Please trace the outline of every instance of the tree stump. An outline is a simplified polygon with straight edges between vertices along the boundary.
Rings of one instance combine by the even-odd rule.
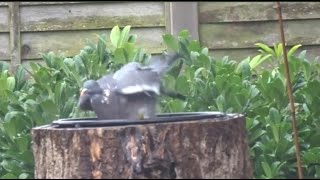
[[[252,178],[252,170],[249,155],[249,147],[247,141],[245,125],[245,118],[241,115],[225,115],[225,116],[214,118],[206,118],[184,121],[138,124],[98,127],[57,128],[53,125],[49,125],[38,127],[32,129],[33,146],[33,150],[35,161],[35,178],[39,178],[43,179],[47,178],[79,178],[84,179],[97,178],[173,178],[248,178]]]

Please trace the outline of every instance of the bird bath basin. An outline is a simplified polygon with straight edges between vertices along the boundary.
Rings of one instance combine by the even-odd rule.
[[[155,118],[151,119],[138,120],[122,119],[117,119],[99,120],[96,118],[76,118],[60,119],[52,122],[52,126],[58,128],[67,128],[90,127],[102,127],[115,126],[138,125],[158,123],[183,122],[187,121],[210,120],[215,120],[219,118],[219,120],[223,119],[224,117],[227,118],[238,116],[238,114],[224,114],[220,112],[183,112],[181,113],[166,113],[158,114]]]

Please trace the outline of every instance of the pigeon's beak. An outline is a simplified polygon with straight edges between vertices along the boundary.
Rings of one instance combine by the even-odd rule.
[[[90,97],[87,92],[89,90],[85,88],[84,88],[80,90],[80,95],[78,105],[82,110],[90,110],[92,109],[90,103]]]
[[[86,88],[82,88],[80,91],[80,96],[82,96],[86,93],[87,89]]]

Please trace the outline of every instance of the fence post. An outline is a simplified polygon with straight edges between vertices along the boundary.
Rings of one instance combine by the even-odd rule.
[[[9,2],[9,20],[10,24],[9,28],[10,34],[10,60],[11,58],[10,65],[10,73],[13,74],[14,74],[18,65],[21,64],[21,56],[20,37],[20,11],[19,6],[20,2]]]
[[[165,5],[166,27],[167,33],[174,34],[172,35],[177,35],[181,30],[186,29],[188,30],[192,38],[192,39],[199,40],[198,21],[198,3],[196,2],[166,2]]]

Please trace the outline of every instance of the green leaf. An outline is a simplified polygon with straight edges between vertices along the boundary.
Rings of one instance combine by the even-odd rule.
[[[24,72],[29,72],[25,70],[23,66],[19,66],[15,74],[16,86],[14,87],[18,90],[21,90],[22,89],[28,84],[26,79],[25,76],[26,78],[26,73]]]
[[[57,107],[53,102],[53,101],[48,99],[44,101],[40,104],[40,105],[44,112],[45,112],[52,115],[58,115],[58,112]]]
[[[303,103],[302,107],[306,114],[310,115],[310,111],[307,105],[305,104],[307,103]]]
[[[303,66],[302,66],[306,81],[307,79],[308,81],[311,77],[312,73],[311,64],[309,64],[309,63],[305,61],[304,63],[303,61]]]
[[[196,79],[201,71],[205,71],[206,69],[204,67],[200,67],[202,68],[198,68],[195,72],[194,75],[194,79],[195,77]]]
[[[117,48],[119,43],[121,33],[120,30],[119,26],[118,25],[114,27],[113,27],[112,31],[111,29],[110,38],[111,42],[113,46]]]
[[[281,121],[281,117],[278,110],[272,107],[269,112],[270,119],[274,122],[280,122]]]
[[[274,123],[270,124],[273,136],[276,143],[278,143],[280,139],[279,133],[279,129],[278,124],[280,123],[281,119],[281,117],[279,113],[275,108],[271,108],[269,112],[269,116],[271,120]]]
[[[131,43],[135,43],[137,38],[137,35],[130,35],[128,39],[128,42]]]
[[[187,47],[187,45],[180,41],[178,43],[179,50],[182,55],[183,53],[184,58],[186,58],[186,64],[189,65],[190,65],[192,61],[191,60],[189,57],[190,56],[190,52]]]
[[[15,84],[16,82],[14,77],[9,77],[7,78],[8,90],[13,91],[15,87]]]
[[[126,43],[123,45],[126,61],[127,63],[133,59],[135,55],[135,49],[136,51],[134,44],[132,43]]]
[[[24,153],[15,154],[17,160],[24,162],[26,164],[31,164],[31,166],[34,162],[34,160],[33,151],[30,149],[23,152]],[[30,140],[29,143],[31,142]]]
[[[190,56],[192,61],[195,62],[197,61],[198,57],[200,54],[198,52],[192,51],[191,50]]]
[[[178,44],[174,37],[170,34],[167,34],[163,35],[163,38],[164,42],[168,48],[176,51],[178,50]]]
[[[208,52],[209,52],[208,48],[203,48],[201,52],[201,54],[208,56]]]
[[[176,89],[183,94],[186,94],[187,96],[190,87],[189,86],[188,79],[184,76],[179,76],[176,80],[175,89]]]
[[[255,45],[262,49],[262,50],[268,54],[270,54],[274,56],[275,56],[275,54],[273,50],[271,48],[264,44],[260,43],[256,43]]]
[[[266,60],[272,56],[273,55],[269,54],[267,55],[266,55],[261,58],[262,55],[258,55],[254,57],[254,58],[250,60],[249,64],[252,70],[253,69],[254,69]]]
[[[29,175],[28,173],[21,173],[18,178],[21,179],[28,179]]]
[[[12,161],[3,160],[0,164],[7,172],[12,172],[14,170],[14,166]]]
[[[237,68],[236,71],[237,73],[241,73],[243,79],[249,78],[251,77],[251,73],[250,66],[248,60],[248,59],[245,60],[239,63]]]
[[[128,42],[129,36],[129,34],[131,26],[125,26],[122,31],[120,36],[120,40],[118,42],[118,46],[116,47],[123,47],[124,44]]]
[[[5,122],[4,121],[3,126],[5,130],[5,132],[8,138],[12,141],[13,141],[14,137],[17,133],[17,131],[15,127],[15,125],[13,121],[8,121],[10,122]]]
[[[270,166],[265,162],[261,162],[261,164],[265,174],[268,178],[272,178],[272,172]]]
[[[181,38],[188,39],[189,37],[189,31],[187,30],[183,30],[181,31],[180,31],[178,36],[183,37]]]
[[[278,161],[274,162],[272,164],[272,174],[274,175],[279,174],[280,169],[286,164],[286,162],[282,162],[282,163]]]
[[[267,133],[266,132],[265,130],[258,130],[254,131],[253,133],[251,133],[249,142],[252,143],[252,142],[256,142],[258,138],[259,138],[263,135]]]
[[[185,102],[178,100],[171,100],[169,103],[170,108],[172,112],[183,112],[186,105],[186,102]]]
[[[105,62],[104,61],[104,60],[106,52],[106,42],[101,39],[106,39],[106,36],[104,35],[103,34],[100,38],[99,42],[98,40],[97,50],[98,60],[97,64]],[[74,61],[73,61],[74,63],[76,62]]]
[[[167,74],[169,74],[175,78],[177,78],[181,72],[182,68],[183,68],[183,64],[184,64],[183,60],[179,59],[181,60],[178,60],[168,72]]]
[[[201,49],[200,44],[197,40],[192,40],[194,41],[191,41],[188,47],[189,50],[192,51],[200,52]]]
[[[8,173],[2,176],[1,175],[1,179],[17,179],[17,176],[11,173]]]
[[[175,84],[176,82],[175,78],[169,75],[165,75],[163,79],[163,83],[165,88],[168,89],[173,89],[175,88]]]
[[[300,44],[293,46],[289,51],[287,54],[288,57],[290,57],[295,53],[298,48],[302,46],[303,45]]]
[[[303,52],[302,50],[298,56],[299,59],[304,59],[306,54],[307,50],[303,50]]]
[[[114,52],[114,56],[115,62],[121,64],[119,63],[123,64],[127,63],[125,53],[123,48],[117,48]]]
[[[23,137],[19,137],[15,139],[16,144],[19,150],[20,151],[22,152],[28,150],[29,146],[29,144],[31,141],[28,136],[21,136]]]
[[[280,62],[282,60],[283,50],[282,43],[279,43],[276,47],[275,52],[277,58]]]
[[[105,44],[107,44],[107,41],[104,39],[106,39],[105,35],[102,35],[94,34],[98,37],[99,41],[100,41],[104,43]],[[89,53],[91,52],[92,54],[93,49],[91,47],[87,46],[83,49],[87,50],[85,51]]]
[[[225,108],[224,109],[225,105],[225,98],[221,95],[219,95],[216,100],[216,106],[217,104],[218,109],[220,112],[224,112]]]

